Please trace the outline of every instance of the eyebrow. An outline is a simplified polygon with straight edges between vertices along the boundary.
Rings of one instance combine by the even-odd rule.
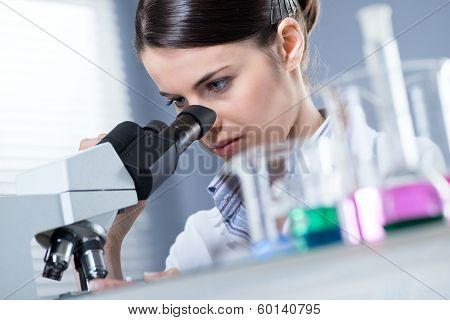
[[[199,80],[194,84],[193,88],[196,89],[202,84],[210,79],[216,74],[225,69],[231,67],[231,65],[227,65],[227,66],[222,67],[205,75]],[[159,94],[166,97],[174,97],[179,96],[173,94],[167,93],[160,91]]]

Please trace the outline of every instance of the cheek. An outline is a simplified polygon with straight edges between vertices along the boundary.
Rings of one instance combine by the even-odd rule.
[[[291,108],[289,94],[280,79],[275,78],[273,74],[257,74],[247,81],[247,85],[242,85],[238,90],[234,99],[233,106],[230,110],[230,117],[234,117],[233,123],[237,123],[249,130],[254,135],[256,140],[273,141],[278,141],[286,138],[296,118],[296,108]]]
[[[251,75],[244,77],[242,77],[233,84],[232,92],[227,100],[220,109],[220,113],[222,114],[222,118],[228,122],[244,125],[258,126],[263,125],[268,117],[267,116],[268,106],[273,103],[271,100],[273,96],[272,94],[273,88],[268,83],[268,81],[263,81],[262,75]]]

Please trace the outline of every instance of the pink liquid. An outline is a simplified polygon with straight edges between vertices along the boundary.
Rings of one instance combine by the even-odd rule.
[[[426,182],[418,182],[411,184],[384,189],[370,188],[362,188],[353,193],[353,195],[343,200],[340,206],[340,220],[342,225],[345,241],[354,244],[360,243],[361,241],[374,242],[383,240],[386,236],[385,226],[400,224],[410,221],[432,219],[442,217],[442,203],[438,193],[432,185]],[[450,184],[450,175],[445,178]]]

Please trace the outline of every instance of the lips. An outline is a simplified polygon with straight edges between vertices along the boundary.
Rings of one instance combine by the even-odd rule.
[[[236,137],[238,138],[233,138],[222,141],[216,144],[211,147],[212,151],[221,157],[225,158],[229,158],[232,155],[238,151],[239,140],[240,141],[242,137]]]
[[[223,141],[220,142],[212,146],[212,149],[222,148],[223,147],[241,138],[242,137],[237,137],[239,138],[233,138]]]

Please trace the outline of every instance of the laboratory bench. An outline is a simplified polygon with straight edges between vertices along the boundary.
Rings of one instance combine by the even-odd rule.
[[[231,265],[215,267],[169,279],[160,280],[150,283],[139,282],[128,287],[93,293],[62,297],[64,299],[156,299],[161,300],[194,299],[206,299],[210,300],[221,299],[445,299],[450,297],[450,226],[434,222],[432,224],[417,226],[391,232],[385,241],[374,244],[346,245],[334,245],[315,249],[308,252],[279,256],[264,260],[258,259],[248,260]]]

